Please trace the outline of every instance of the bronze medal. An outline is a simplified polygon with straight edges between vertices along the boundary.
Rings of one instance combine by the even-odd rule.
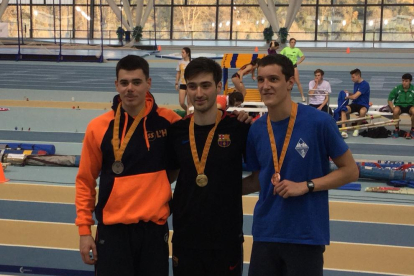
[[[208,179],[206,175],[204,174],[198,174],[196,178],[196,182],[199,187],[205,187],[208,183]]]
[[[121,174],[124,170],[124,166],[122,162],[120,161],[115,161],[112,165],[112,171],[116,174]]]
[[[272,175],[271,181],[274,186],[278,184],[279,183],[281,178],[279,173],[276,173]]]

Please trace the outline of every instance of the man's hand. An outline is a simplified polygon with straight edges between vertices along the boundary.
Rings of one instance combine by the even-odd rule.
[[[83,235],[81,236],[80,237],[80,252],[82,259],[85,264],[94,265],[96,262],[98,258],[96,246],[93,237],[90,235]],[[92,250],[93,258],[91,258],[90,253],[91,249]]]
[[[243,122],[247,124],[249,124],[251,123],[253,118],[252,117],[248,115],[248,113],[242,110],[240,111],[235,110],[231,112],[233,113],[232,114],[236,115],[238,120],[241,122]]]
[[[299,196],[303,195],[309,191],[305,181],[303,182],[295,182],[288,180],[282,180],[274,186],[273,195],[279,194],[278,195],[284,198],[286,198],[294,196]]]

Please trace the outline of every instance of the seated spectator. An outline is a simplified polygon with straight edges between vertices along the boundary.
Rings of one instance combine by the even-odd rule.
[[[277,54],[276,50],[279,48],[279,43],[275,41],[271,41],[269,45],[268,52],[269,55],[273,54]]]
[[[359,113],[359,117],[364,117],[368,111],[369,107],[370,91],[370,86],[368,82],[362,79],[361,71],[359,69],[355,69],[350,72],[351,76],[351,80],[354,82],[354,86],[353,93],[351,93],[345,90],[346,95],[345,99],[351,99],[352,103],[346,106],[347,111],[341,111],[341,120],[343,121],[347,120],[347,114],[355,112]],[[357,129],[353,131],[353,136],[356,137],[359,135],[359,130]],[[343,138],[348,138],[348,135],[346,131],[343,131],[341,134]],[[357,125],[361,125],[361,121],[357,121]],[[342,127],[346,127],[346,124],[342,124]]]
[[[406,138],[414,139],[414,87],[411,83],[412,79],[412,74],[407,73],[402,76],[402,84],[395,87],[390,93],[388,99],[388,104],[393,113],[393,119],[399,119],[401,113],[408,113],[411,118],[411,131],[406,133]],[[399,123],[397,123],[396,127],[393,133],[393,138],[399,138]]]
[[[328,113],[329,111],[328,105],[329,97],[328,95],[317,95],[320,94],[327,94],[331,93],[331,88],[330,83],[323,79],[324,75],[324,71],[321,69],[316,69],[314,72],[315,79],[310,81],[309,84],[309,105],[320,110]]]
[[[224,95],[218,95],[217,98],[217,108],[220,109],[225,110],[229,107],[240,107],[244,100],[242,93],[238,92],[239,91],[234,91],[226,96]]]

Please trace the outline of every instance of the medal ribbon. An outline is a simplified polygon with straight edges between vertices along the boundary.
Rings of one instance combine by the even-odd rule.
[[[288,127],[284,141],[284,142],[280,158],[280,162],[278,159],[278,156],[276,144],[274,136],[269,114],[268,113],[267,122],[267,128],[271,146],[274,165],[275,171],[275,173],[280,173],[284,160],[293,130],[297,114],[298,104],[291,101],[292,105],[289,122]]]
[[[121,108],[121,103],[119,103],[116,113],[114,122],[113,135],[112,143],[114,152],[115,160],[116,161],[121,161],[123,155],[127,145],[129,143],[130,139],[131,138],[139,123],[143,117],[145,112],[145,104],[144,106],[139,113],[135,118],[133,123],[129,129],[126,135],[122,141],[122,143],[120,143],[119,134],[119,128],[121,112],[120,110]]]
[[[217,113],[215,125],[210,131],[206,140],[201,159],[200,161],[199,158],[197,150],[195,141],[194,128],[194,114],[191,118],[189,128],[189,136],[190,144],[192,155],[196,168],[198,175],[203,174],[204,172],[205,167],[208,154],[213,138],[216,129],[221,119],[221,112],[217,110]]]

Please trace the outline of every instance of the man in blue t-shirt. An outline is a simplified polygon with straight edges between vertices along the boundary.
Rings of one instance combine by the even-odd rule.
[[[359,113],[359,117],[364,117],[368,111],[369,107],[370,91],[370,87],[368,82],[362,79],[361,71],[359,69],[355,69],[350,72],[351,76],[351,79],[354,83],[354,89],[352,94],[346,90],[344,91],[348,95],[344,98],[353,100],[351,104],[346,107],[348,111],[341,111],[341,120],[343,121],[347,120],[347,114],[355,112]],[[348,135],[346,131],[342,131],[341,135],[344,138],[348,138]],[[352,136],[357,137],[359,134],[359,130],[355,129]],[[361,125],[361,121],[357,121],[357,125]],[[346,124],[342,124],[342,128],[346,127]]]
[[[260,190],[259,198],[254,210],[253,225],[253,245],[249,271],[249,276],[285,275],[294,276],[312,275],[317,276],[323,274],[323,253],[330,240],[329,231],[329,221],[328,190],[356,180],[358,176],[358,169],[350,151],[341,136],[334,120],[328,114],[311,107],[295,103],[291,99],[291,90],[294,84],[294,69],[289,59],[281,55],[268,55],[259,62],[258,73],[258,87],[263,101],[268,109],[268,113],[256,121],[250,128],[246,150],[246,164],[252,174],[243,180],[243,194],[249,194]],[[338,169],[330,173],[329,157],[337,165]]]

